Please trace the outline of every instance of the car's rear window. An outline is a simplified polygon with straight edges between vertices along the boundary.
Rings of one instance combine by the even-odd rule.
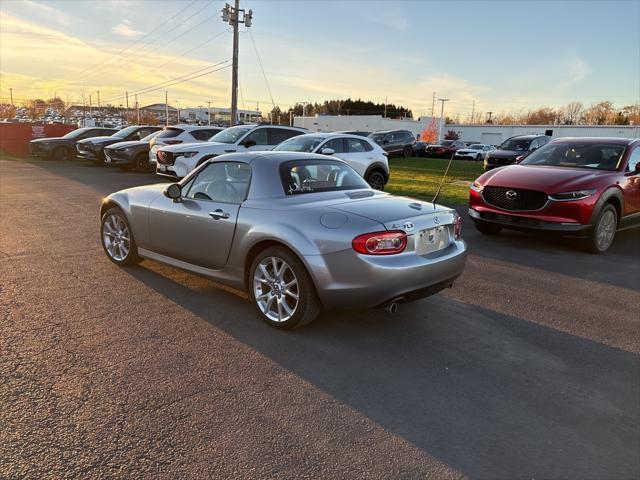
[[[358,189],[366,189],[370,187],[359,174],[349,166],[343,162],[327,160],[296,160],[283,163],[280,167],[280,173],[283,186],[286,195],[304,194],[318,192]]]
[[[170,128],[166,128],[160,132],[156,138],[158,139],[163,138],[171,138],[176,137],[181,134],[184,130],[179,128],[171,127]]]

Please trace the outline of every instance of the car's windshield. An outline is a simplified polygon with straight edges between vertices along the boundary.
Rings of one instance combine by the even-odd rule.
[[[533,139],[508,139],[499,146],[499,150],[520,151],[527,151]]]
[[[274,148],[274,150],[279,151],[306,152],[313,152],[318,145],[326,138],[322,137],[302,135],[300,136],[293,137],[283,142]]]
[[[476,144],[469,146],[468,149],[475,150],[480,150],[484,147],[483,146],[479,144]]]
[[[62,138],[69,139],[73,139],[90,130],[89,128],[81,128],[74,130],[64,135]]]
[[[446,147],[450,146],[455,142],[451,141],[444,141],[440,143],[441,146],[445,146]]]
[[[121,138],[123,139],[127,137],[131,134],[135,132],[139,128],[136,126],[130,126],[132,127],[127,127],[111,135],[112,137]]]
[[[360,175],[349,166],[341,162],[335,161],[301,160],[296,160],[282,163],[280,170],[284,190],[287,195],[304,194],[318,192],[358,189],[366,189],[370,187]]]
[[[230,144],[236,143],[238,139],[239,139],[255,127],[253,126],[234,126],[236,127],[231,127],[224,130],[211,137],[208,141]]]
[[[586,168],[605,170],[616,170],[626,147],[622,145],[603,143],[550,143],[540,148],[525,158],[521,163],[523,165],[535,165],[569,167]]]
[[[384,138],[386,134],[382,133],[374,133],[369,136],[369,138],[370,138],[375,142],[379,144],[381,143]]]
[[[162,131],[160,130],[161,131],[157,131],[153,132],[140,140],[140,141],[145,142],[149,142],[154,138],[159,135]]]

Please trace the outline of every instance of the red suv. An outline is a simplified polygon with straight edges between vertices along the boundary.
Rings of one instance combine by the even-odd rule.
[[[549,231],[585,237],[591,250],[597,253],[605,252],[613,243],[616,231],[640,225],[640,139],[604,138],[561,138],[552,141],[532,153],[518,164],[490,170],[479,177],[471,186],[469,213],[479,231],[485,234],[496,234],[503,228],[532,231]]]

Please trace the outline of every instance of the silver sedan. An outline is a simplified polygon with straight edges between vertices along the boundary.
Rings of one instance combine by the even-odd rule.
[[[100,210],[102,244],[109,259],[119,265],[132,265],[145,258],[165,263],[249,292],[259,316],[269,324],[279,328],[292,328],[310,323],[322,309],[340,309],[386,307],[393,311],[397,304],[430,295],[450,286],[462,272],[466,261],[466,243],[460,238],[461,220],[455,210],[439,205],[375,191],[346,163],[323,155],[287,152],[250,152],[222,155],[208,161],[178,183],[136,187],[111,194],[104,200]]]

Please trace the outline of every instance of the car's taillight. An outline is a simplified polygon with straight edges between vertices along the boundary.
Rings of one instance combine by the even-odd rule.
[[[401,231],[386,231],[382,232],[376,232],[360,235],[352,240],[353,249],[359,253],[373,255],[387,255],[401,253],[406,248],[407,242],[407,236],[405,232]]]
[[[454,224],[454,235],[456,240],[460,239],[461,238],[462,226],[462,217],[458,216]]]
[[[178,144],[183,143],[181,140],[168,140],[164,142],[165,144],[170,145]]]

